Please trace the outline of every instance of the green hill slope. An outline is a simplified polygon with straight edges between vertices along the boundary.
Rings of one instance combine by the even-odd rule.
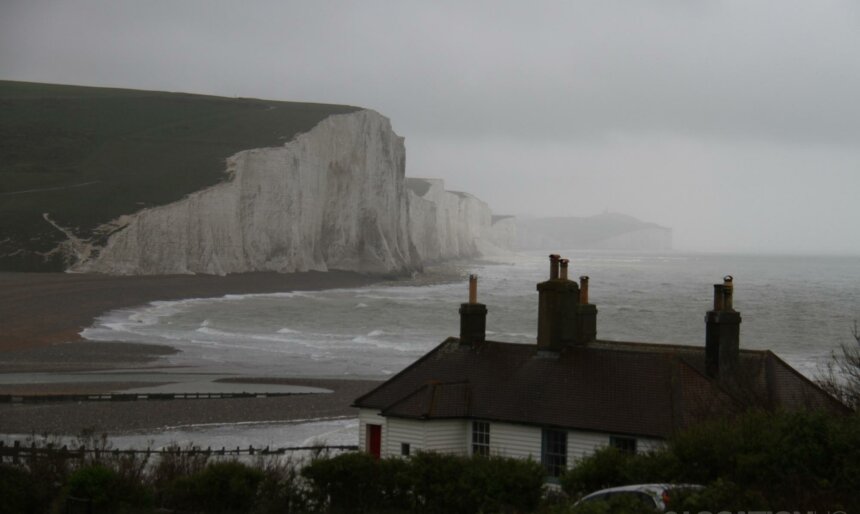
[[[330,115],[352,112],[360,108],[348,106],[227,98],[187,94],[0,81],[0,270],[60,270],[64,267],[60,254],[45,255],[67,237],[43,218],[43,214],[81,238],[92,237],[96,226],[147,207],[169,203],[225,179],[225,158],[244,149],[279,146],[305,132]]]

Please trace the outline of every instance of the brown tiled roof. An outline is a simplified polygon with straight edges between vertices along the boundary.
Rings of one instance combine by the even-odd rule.
[[[541,353],[535,345],[486,341],[474,347],[460,344],[458,339],[450,338],[400,373],[356,401],[354,406],[381,410],[384,416],[432,419],[445,418],[467,418],[666,438],[676,429],[718,412],[742,406],[754,396],[756,402],[790,407],[813,398],[821,405],[831,405],[832,399],[769,351],[741,350],[738,376],[745,377],[737,387],[709,378],[704,370],[704,347],[598,341],[584,346],[570,346],[558,353]]]

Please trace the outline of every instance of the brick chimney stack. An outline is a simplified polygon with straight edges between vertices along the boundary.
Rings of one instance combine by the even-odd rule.
[[[477,275],[473,274],[469,277],[469,302],[461,304],[459,311],[460,315],[460,344],[473,346],[484,341],[486,333],[486,316],[488,311],[485,305],[477,302]]]
[[[537,284],[539,295],[538,330],[538,347],[540,351],[558,352],[562,350],[565,345],[575,341],[577,331],[576,310],[579,300],[579,286],[568,279],[568,259],[562,259],[556,254],[551,254],[550,259],[550,275],[547,281]]]
[[[707,312],[705,317],[706,327],[706,344],[705,353],[706,371],[709,376],[716,378],[730,372],[737,367],[739,358],[739,326],[741,322],[741,314],[733,309],[733,276],[726,275],[723,284],[714,284],[714,297],[713,310]]]

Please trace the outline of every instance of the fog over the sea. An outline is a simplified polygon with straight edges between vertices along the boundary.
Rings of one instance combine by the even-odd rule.
[[[391,117],[395,130],[407,140],[407,175],[445,178],[449,188],[468,191],[487,201],[497,213],[540,216],[588,216],[610,209],[674,228],[675,247],[682,250],[796,253],[860,253],[860,3],[853,1],[767,1],[419,2],[324,2],[201,0],[1,0],[0,5],[0,79],[107,86],[359,105]]]

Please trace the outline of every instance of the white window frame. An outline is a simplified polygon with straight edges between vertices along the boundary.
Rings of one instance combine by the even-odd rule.
[[[489,456],[490,450],[491,427],[489,422],[477,421],[472,421],[471,426],[471,454],[474,455]]]

